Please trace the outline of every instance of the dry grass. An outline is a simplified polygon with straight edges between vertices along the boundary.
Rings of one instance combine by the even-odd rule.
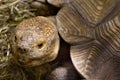
[[[27,76],[21,67],[17,66],[14,62],[12,58],[12,55],[9,37],[10,35],[9,33],[11,30],[12,29],[23,20],[28,18],[36,16],[34,14],[34,9],[31,9],[30,5],[29,4],[34,0],[0,0],[0,80],[26,80]]]
[[[46,16],[44,15],[55,15],[58,10],[58,8],[53,8],[55,7],[48,5],[47,7],[36,9],[38,8],[33,8],[30,4],[34,1],[36,0],[0,0],[0,80],[40,80],[41,78],[41,76],[40,77],[37,73],[33,73],[37,70],[33,69],[26,69],[19,66],[15,63],[13,62],[15,62],[13,58],[11,46],[12,44],[10,43],[11,37],[9,36],[12,36],[11,33],[14,28],[22,21],[25,19],[32,18],[30,17],[34,17],[39,14]],[[44,65],[46,66],[38,67],[40,73],[41,71],[41,75],[45,74],[47,74],[46,70],[49,71],[51,70],[49,68],[48,70],[48,65]],[[42,6],[47,6],[44,4],[42,4]],[[31,76],[32,74],[32,78]]]

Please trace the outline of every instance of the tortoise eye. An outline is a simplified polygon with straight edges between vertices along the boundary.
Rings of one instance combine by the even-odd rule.
[[[39,47],[37,48],[42,48],[44,43],[41,43],[37,45]]]

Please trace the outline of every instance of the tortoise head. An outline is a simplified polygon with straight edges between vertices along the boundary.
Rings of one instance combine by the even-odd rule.
[[[40,17],[37,17],[25,20],[22,22],[15,28],[14,37],[12,41],[13,41],[12,47],[13,49],[14,57],[19,64],[24,66],[28,66],[31,67],[41,65],[45,63],[49,62],[55,59],[57,55],[59,47],[59,40],[58,33],[56,27],[51,21],[44,17],[38,16]]]

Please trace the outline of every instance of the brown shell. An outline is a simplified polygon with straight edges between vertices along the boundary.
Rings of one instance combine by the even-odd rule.
[[[72,61],[74,65],[78,72],[84,76],[87,80],[120,80],[120,76],[119,78],[120,72],[120,47],[120,8],[119,3],[120,5],[120,0],[72,0],[72,2],[64,6],[58,13],[56,18],[57,20],[57,27],[62,38],[67,42],[71,44],[71,48],[70,53]]]

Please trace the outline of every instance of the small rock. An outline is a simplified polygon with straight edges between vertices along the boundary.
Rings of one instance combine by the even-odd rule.
[[[31,7],[38,9],[42,9],[40,8],[44,9],[43,8],[45,9],[47,7],[42,3],[37,1],[35,1],[31,3]]]
[[[62,7],[63,5],[68,3],[72,1],[73,0],[47,0],[48,3],[54,6],[58,7]]]
[[[48,3],[52,5],[57,7],[61,7],[61,2],[58,0],[47,0]]]

